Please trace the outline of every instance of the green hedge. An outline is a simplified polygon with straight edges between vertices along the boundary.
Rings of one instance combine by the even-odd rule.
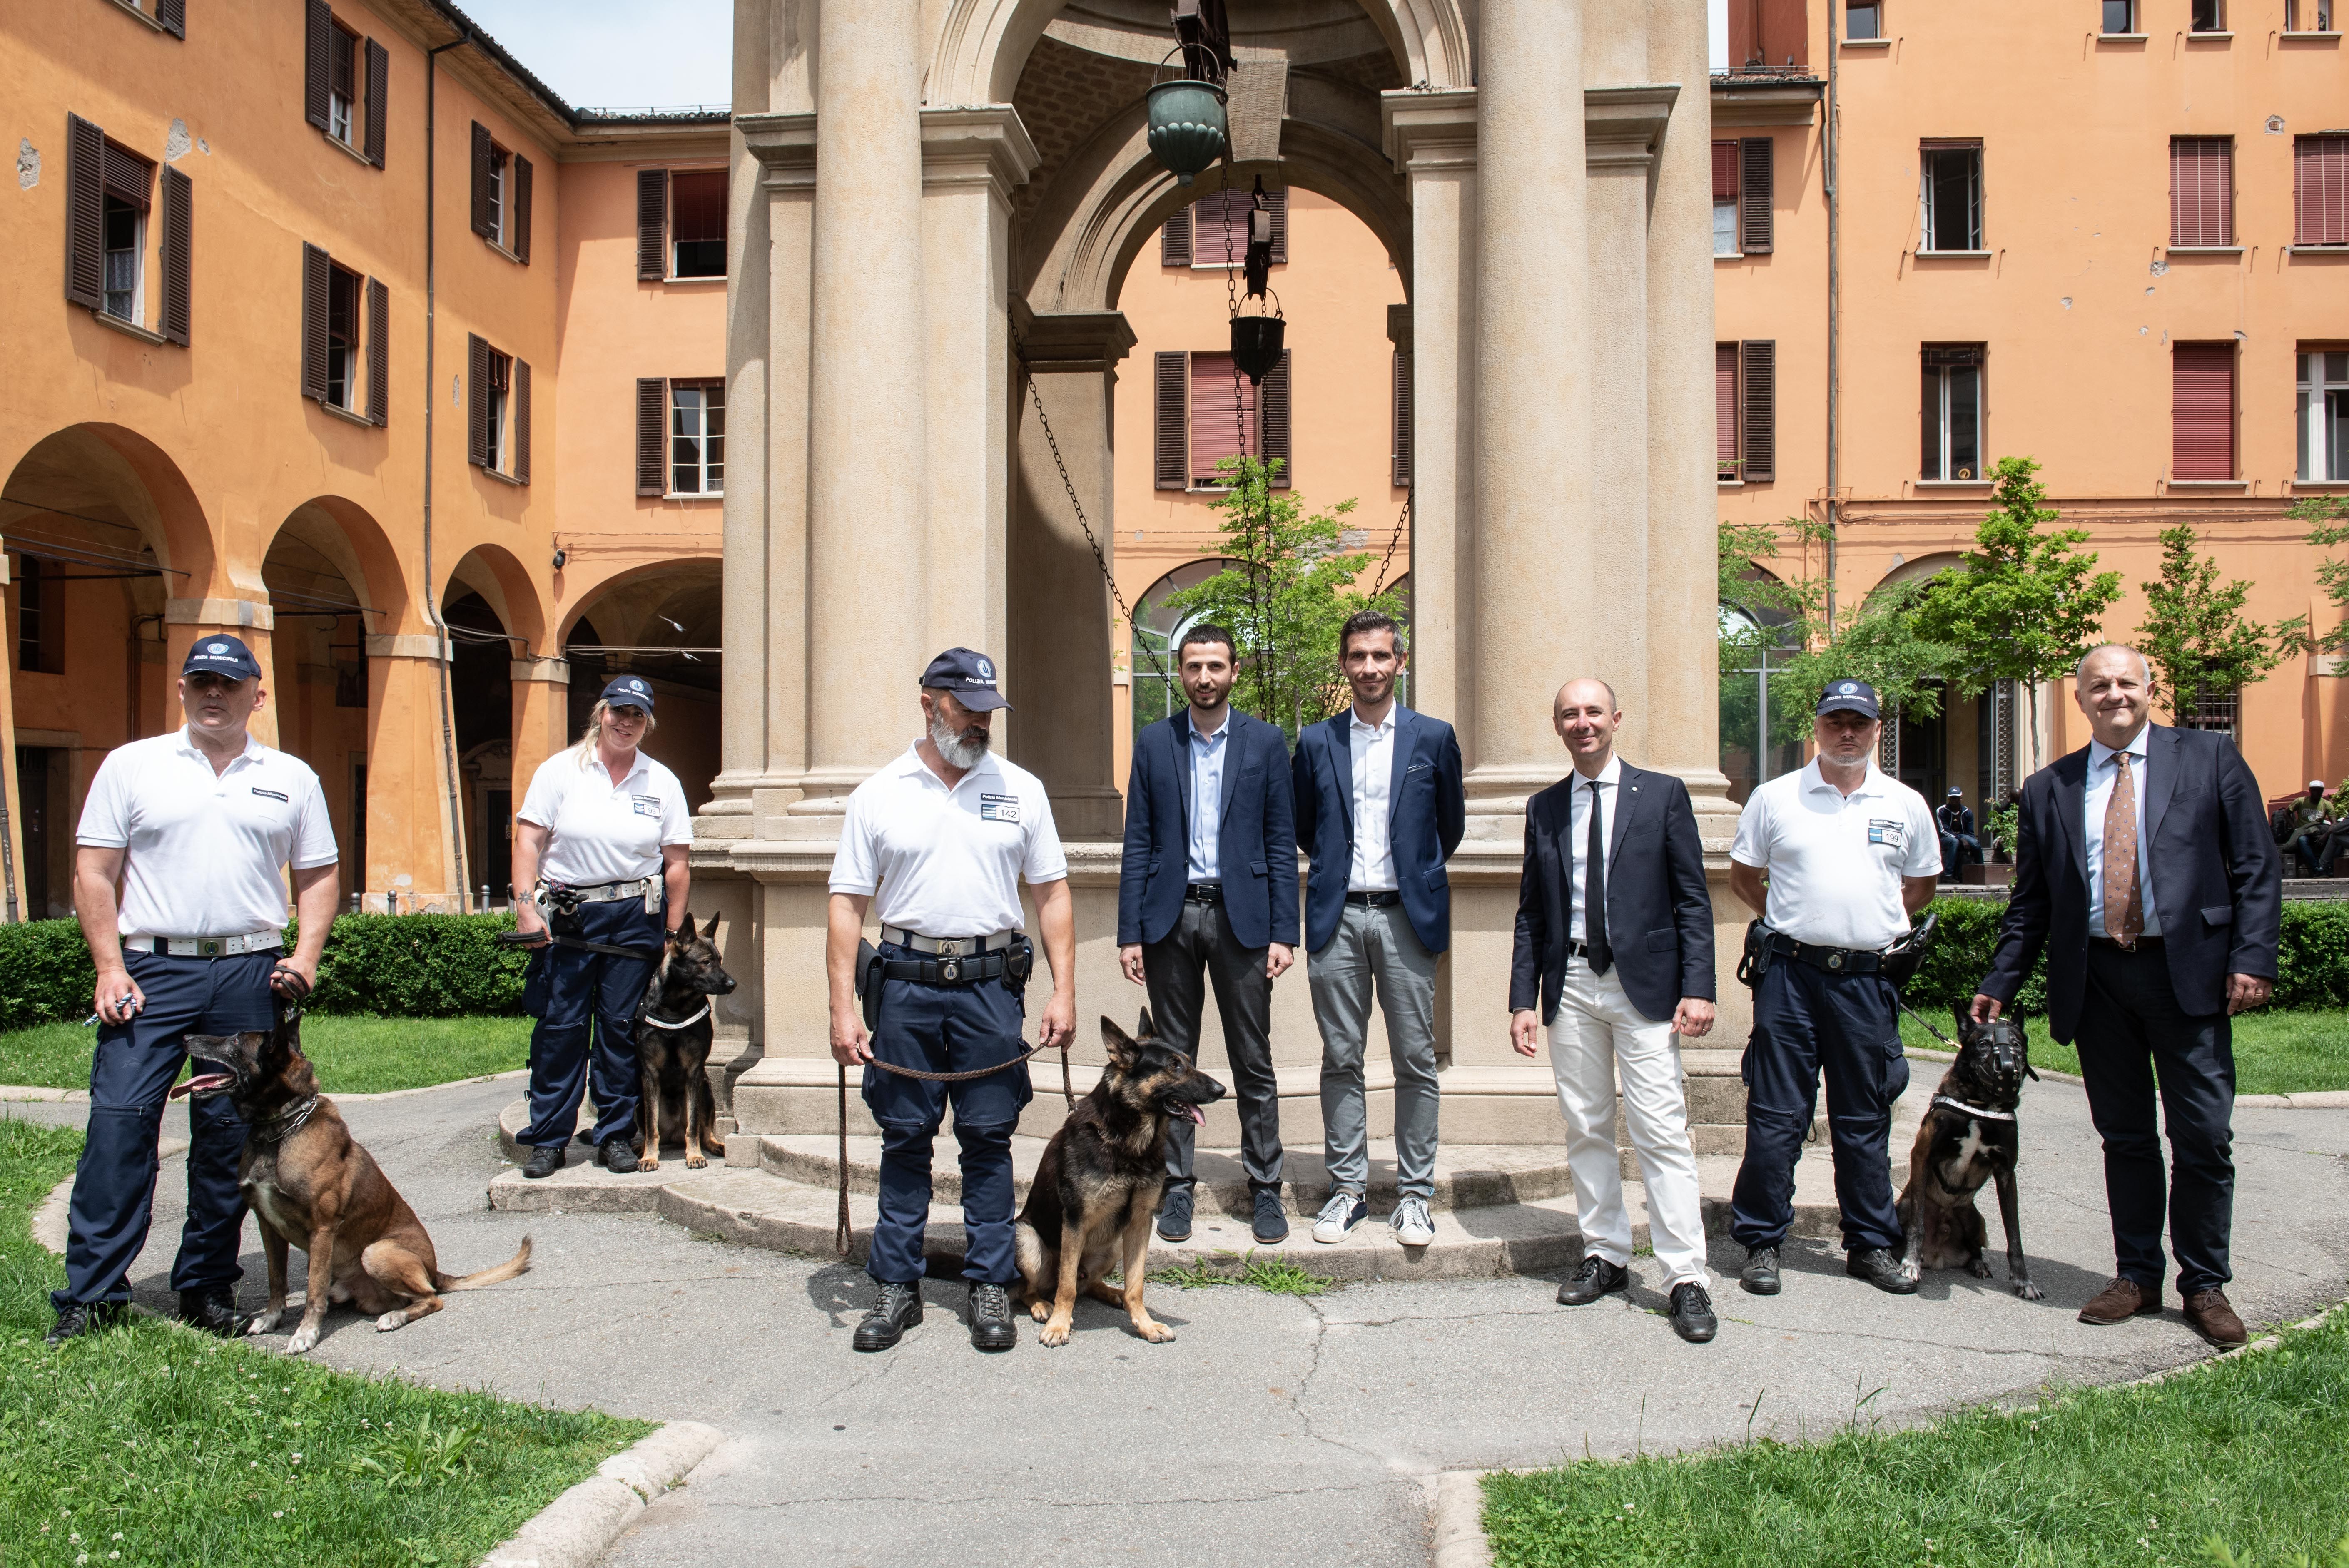
[[[316,1012],[427,1017],[474,1015],[518,1016],[526,953],[492,945],[496,933],[512,928],[510,915],[358,914],[336,919],[322,960],[310,1007]],[[0,1030],[87,1018],[92,1004],[95,972],[76,921],[55,920],[0,926]]]

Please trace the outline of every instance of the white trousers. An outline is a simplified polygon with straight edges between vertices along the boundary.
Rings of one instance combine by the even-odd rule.
[[[1614,1138],[1617,1074],[1619,1066],[1622,1108],[1646,1191],[1653,1253],[1664,1273],[1666,1290],[1684,1282],[1710,1285],[1698,1173],[1689,1133],[1679,1048],[1669,1021],[1651,1021],[1633,1007],[1615,973],[1595,975],[1585,960],[1569,958],[1559,1008],[1549,1032],[1553,1069],[1568,1134],[1568,1153],[1585,1249],[1620,1267],[1633,1255],[1632,1229],[1624,1201],[1619,1155]]]

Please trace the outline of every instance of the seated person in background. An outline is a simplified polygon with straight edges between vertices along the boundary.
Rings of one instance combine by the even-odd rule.
[[[1945,801],[1935,812],[1945,875],[1953,880],[1961,880],[1962,866],[1968,861],[1979,865],[1984,860],[1980,841],[1976,835],[1974,813],[1963,804],[1962,789],[1953,786],[1947,790]]]
[[[2284,810],[2289,814],[2290,843],[2306,873],[2317,877],[2329,877],[2333,860],[2349,842],[2338,802],[2328,803],[2325,799],[2326,786],[2322,779],[2311,779],[2304,796]]]

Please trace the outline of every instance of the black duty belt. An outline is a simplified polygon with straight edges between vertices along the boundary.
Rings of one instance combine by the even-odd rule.
[[[1219,882],[1188,883],[1185,892],[1185,902],[1211,905],[1220,904],[1223,901],[1223,887]]]
[[[1768,933],[1770,950],[1773,954],[1790,957],[1832,975],[1871,975],[1878,973],[1883,965],[1883,954],[1874,950],[1856,950],[1805,944],[1775,932]]]
[[[1400,892],[1395,891],[1363,892],[1350,891],[1346,894],[1346,903],[1360,906],[1376,908],[1394,907],[1401,903]]]
[[[975,956],[953,958],[881,958],[879,968],[884,979],[906,980],[932,985],[970,985],[1002,976],[1010,959],[1001,952]]]

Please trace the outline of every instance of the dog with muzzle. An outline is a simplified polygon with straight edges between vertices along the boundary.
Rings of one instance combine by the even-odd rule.
[[[1925,1268],[1964,1267],[1976,1278],[1989,1278],[1986,1224],[1975,1203],[1981,1187],[1995,1182],[2007,1240],[2007,1274],[2016,1296],[2040,1300],[2044,1292],[2030,1279],[2021,1235],[2016,1174],[2019,1143],[2018,1109],[2024,1078],[2037,1078],[2028,1061],[2026,1037],[2019,1020],[2008,1016],[1977,1025],[1961,1004],[1955,1009],[1961,1050],[1934,1092],[1912,1146],[1910,1177],[1897,1203],[1904,1235],[1903,1273],[1914,1282]]]
[[[186,1049],[204,1069],[171,1090],[171,1099],[202,1099],[225,1094],[249,1128],[240,1163],[240,1186],[258,1222],[267,1264],[269,1305],[245,1326],[248,1336],[273,1333],[285,1313],[288,1246],[302,1247],[308,1257],[305,1311],[286,1348],[296,1355],[314,1348],[329,1303],[351,1302],[386,1333],[442,1308],[441,1292],[473,1289],[514,1278],[528,1268],[533,1243],[525,1237],[514,1257],[491,1269],[459,1277],[441,1273],[428,1232],[367,1150],[356,1142],[331,1099],[319,1094],[312,1067],[300,1050],[298,1018],[281,1005],[274,1028],[222,1037],[189,1036]]]

